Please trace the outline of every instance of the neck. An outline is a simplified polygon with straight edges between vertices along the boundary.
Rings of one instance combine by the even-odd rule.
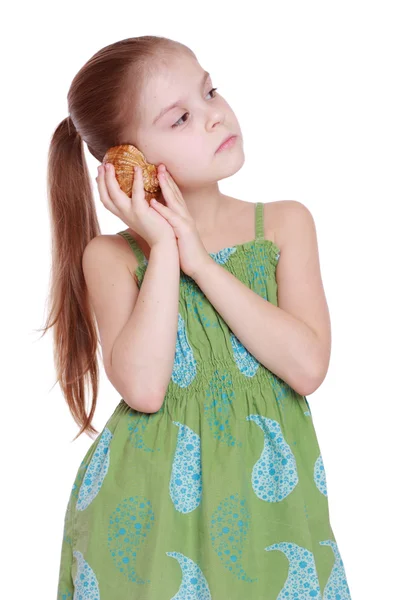
[[[225,211],[226,202],[228,197],[220,192],[217,184],[213,184],[206,188],[203,187],[198,190],[191,188],[190,190],[180,189],[189,213],[193,218],[200,236],[202,238],[215,232],[222,220],[222,216],[226,214]]]

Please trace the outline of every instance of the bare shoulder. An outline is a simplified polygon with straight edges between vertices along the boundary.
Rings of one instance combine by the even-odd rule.
[[[282,204],[288,201],[281,200],[283,201],[275,201],[267,202],[263,203],[264,211],[264,237],[274,242],[279,247],[279,233],[281,217],[282,208]]]
[[[316,225],[311,211],[301,202],[294,200],[282,200],[270,203],[267,209],[270,217],[266,219],[265,228],[267,233],[268,221],[276,244],[281,250],[280,259],[278,263],[279,276],[281,283],[296,279],[306,281],[305,276],[312,277],[315,284],[323,285],[319,268],[319,256]]]
[[[106,262],[117,262],[120,264],[125,264],[128,269],[133,275],[138,265],[137,259],[127,241],[121,236],[117,234],[100,234],[91,240],[87,245],[84,250],[82,261],[82,265],[99,264]]]
[[[293,240],[293,235],[296,233],[306,235],[316,228],[313,217],[310,211],[304,204],[299,201],[293,200],[277,200],[279,201],[268,202],[264,204],[264,223],[265,237],[272,240],[280,249],[283,249],[288,240]]]

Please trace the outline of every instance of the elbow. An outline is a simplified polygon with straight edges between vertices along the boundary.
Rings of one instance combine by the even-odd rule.
[[[308,396],[315,392],[321,384],[310,378],[306,380],[304,380],[299,384],[296,386],[296,390],[295,391],[302,396]]]
[[[164,402],[165,396],[165,389],[161,392],[153,395],[153,399],[150,403],[150,409],[152,413],[154,413],[158,412],[161,408]]]
[[[129,382],[117,376],[118,375],[109,368],[106,371],[107,377],[120,394],[126,404],[136,411],[146,413],[154,413],[158,411],[162,405],[164,396],[158,391],[148,388],[147,390],[144,384],[138,385],[135,377],[135,387],[130,379]]]
[[[313,370],[309,369],[302,379],[297,386],[297,390],[300,395],[304,396],[308,396],[315,392],[319,388],[323,382],[326,376],[326,369]]]
[[[158,408],[156,403],[151,401],[148,397],[145,398],[141,397],[141,398],[129,396],[122,396],[126,404],[129,405],[132,410],[143,413],[153,413],[157,412]]]
[[[147,413],[155,413],[159,411],[163,403],[164,396],[159,395],[161,394],[148,393],[144,395],[143,394],[139,395],[132,395],[126,399],[124,398],[125,402],[133,409],[140,412]]]
[[[157,402],[155,403],[150,405],[150,407],[148,411],[150,413],[156,413],[161,409],[163,402]]]
[[[308,396],[315,392],[322,384],[326,376],[329,366],[329,356],[320,345],[314,347],[312,353],[304,353],[296,387],[296,391],[303,396]]]
[[[161,399],[159,395],[151,397],[147,396],[145,400],[143,400],[143,404],[147,407],[144,411],[145,412],[151,413],[155,413],[159,411],[163,403],[163,399]]]

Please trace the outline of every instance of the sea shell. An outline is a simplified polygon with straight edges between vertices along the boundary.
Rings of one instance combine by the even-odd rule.
[[[116,178],[121,189],[130,197],[132,196],[132,190],[134,178],[134,166],[140,166],[142,169],[142,173],[145,197],[148,202],[153,198],[159,199],[161,190],[157,176],[157,166],[147,162],[142,152],[133,145],[129,144],[123,144],[109,148],[103,158],[102,164],[109,162],[114,165]]]

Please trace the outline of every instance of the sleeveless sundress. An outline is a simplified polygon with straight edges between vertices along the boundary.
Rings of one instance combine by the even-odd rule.
[[[330,522],[325,471],[308,401],[257,360],[238,339],[192,278],[181,271],[176,345],[174,365],[162,407],[155,413],[143,413],[132,409],[121,399],[101,432],[89,448],[78,468],[65,513],[57,600],[349,600],[350,594],[344,567]],[[280,254],[279,246],[264,237],[264,205],[255,202],[256,239],[209,254],[213,259],[261,297],[277,306],[276,269]],[[120,231],[139,261],[135,274],[140,288],[149,261],[128,231]]]

